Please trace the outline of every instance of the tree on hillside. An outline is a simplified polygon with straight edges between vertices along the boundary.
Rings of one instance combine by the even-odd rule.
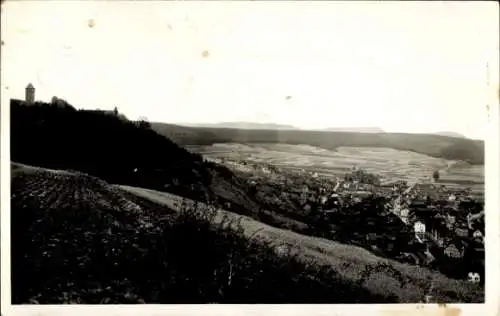
[[[138,126],[141,128],[145,129],[149,129],[151,128],[151,124],[149,122],[146,117],[140,117],[138,121]]]
[[[434,181],[438,181],[440,177],[439,171],[437,170],[436,169],[433,173],[432,178],[433,176]]]
[[[74,110],[75,108],[67,102],[67,101],[56,96],[53,96],[51,99],[51,105],[57,107],[61,108],[72,109]],[[46,104],[41,104],[39,105],[43,106]]]
[[[350,173],[346,173],[344,177],[344,180],[350,182],[355,180],[361,182],[359,183],[370,184],[378,185],[380,184],[380,180],[379,176],[371,173],[369,173],[361,169],[357,169],[357,170]]]
[[[114,111],[113,111],[115,116],[119,115],[118,114],[118,110],[117,107],[114,107]]]

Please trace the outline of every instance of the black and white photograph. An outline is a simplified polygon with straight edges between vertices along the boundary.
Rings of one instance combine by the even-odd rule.
[[[2,75],[2,302],[13,308],[20,305],[249,304],[474,304],[498,303],[491,291],[498,276],[498,247],[498,223],[498,156],[498,109],[499,105],[498,4],[494,2],[188,1],[2,1]]]

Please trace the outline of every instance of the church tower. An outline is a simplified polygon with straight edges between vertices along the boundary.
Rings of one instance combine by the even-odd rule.
[[[30,83],[29,83],[25,90],[25,100],[27,104],[33,104],[35,101],[35,90],[34,86]]]

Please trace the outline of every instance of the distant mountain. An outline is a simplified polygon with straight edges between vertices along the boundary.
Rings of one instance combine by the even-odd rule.
[[[348,132],[367,133],[384,133],[386,132],[382,129],[377,127],[332,127],[334,128],[329,128],[323,129],[324,131],[341,132]]]
[[[194,127],[218,128],[246,129],[259,130],[297,130],[298,128],[294,126],[290,125],[284,125],[272,123],[266,123],[244,122],[220,122],[222,123],[217,123],[209,124],[211,123],[203,124],[178,124],[180,125]]]
[[[463,135],[455,132],[445,131],[440,131],[442,132],[438,132],[434,133],[434,134],[442,136],[452,137],[459,138],[468,138]]]
[[[194,145],[208,145],[218,143],[264,143],[303,144],[320,147],[325,149],[334,150],[340,146],[361,147],[386,147],[401,150],[406,150],[441,158],[466,161],[473,164],[484,164],[484,141],[458,137],[453,137],[431,134],[387,133],[380,129],[371,128],[369,133],[366,129],[359,129],[355,131],[313,130],[293,129],[289,130],[282,129],[242,128],[224,128],[219,126],[205,127],[185,127],[161,123],[153,123],[152,127],[156,132],[171,139],[181,146]]]
[[[152,129],[161,135],[166,137],[174,141],[181,139],[188,143],[193,142],[200,143],[204,139],[215,139],[218,137],[216,135],[208,130],[204,130],[200,125],[199,127],[173,124],[162,123],[156,122],[150,122]],[[211,141],[206,144],[211,144]]]

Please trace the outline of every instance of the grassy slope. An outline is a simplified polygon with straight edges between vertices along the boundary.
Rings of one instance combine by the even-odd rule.
[[[442,275],[424,268],[405,264],[379,257],[360,247],[342,244],[334,241],[304,235],[270,226],[247,217],[228,212],[224,210],[219,210],[214,222],[218,223],[227,217],[238,221],[242,224],[243,232],[248,238],[255,236],[260,237],[275,245],[290,245],[292,253],[297,253],[302,260],[310,259],[319,264],[330,266],[344,278],[358,283],[363,277],[363,270],[370,275],[375,274],[372,270],[380,269],[377,280],[364,280],[363,284],[373,293],[381,293],[386,292],[396,296],[400,301],[415,302],[426,292],[427,286],[432,283],[435,291],[433,294],[445,300],[444,296],[450,295],[455,298],[462,297],[471,284],[461,281],[449,279]],[[173,209],[181,203],[181,199],[171,194],[139,188],[127,187],[122,188],[137,195],[164,205]],[[458,291],[453,293],[448,290],[452,287]],[[391,288],[395,284],[399,282],[399,287]],[[195,202],[188,202],[188,205],[195,205]],[[400,286],[407,281],[411,283]]]
[[[365,250],[274,228],[244,217],[239,227],[226,228],[221,222],[225,215],[234,220],[237,215],[222,211],[213,214],[202,207],[186,207],[192,211],[173,211],[177,197],[161,192],[131,187],[119,188],[87,175],[48,171],[14,165],[12,173],[12,261],[13,303],[60,303],[65,302],[88,303],[199,303],[208,302],[259,303],[301,302],[305,303],[324,302],[336,303],[373,302],[416,302],[422,299],[431,282],[434,286],[431,295],[440,302],[482,302],[482,288],[462,281],[451,280],[437,273],[379,258]],[[294,245],[295,250],[288,254],[278,253],[274,246],[283,243]]]
[[[176,142],[182,145],[204,145],[221,142],[250,143],[255,142],[266,143],[306,144],[327,149],[335,149],[341,146],[350,146],[387,147],[402,150],[406,150],[452,160],[464,160],[474,164],[484,164],[484,142],[482,141],[434,135],[393,133],[381,133],[377,134],[369,133],[334,132],[320,131],[306,131],[292,130],[288,131],[266,130],[245,130],[221,128],[204,128],[184,127],[175,125],[159,123],[152,123],[153,129],[162,135],[170,137]]]
[[[210,200],[219,203],[231,202],[230,209],[235,212],[261,218],[258,214],[261,207],[258,203],[247,196],[246,184],[237,177],[228,169],[219,165],[204,162],[201,156],[187,151],[170,140],[150,130],[138,128],[134,123],[101,111],[77,110],[71,107],[57,109],[49,104],[39,103],[34,106],[25,106],[20,100],[11,100],[11,157],[13,161],[49,168],[69,169],[81,171],[99,177],[108,182],[129,185],[170,192],[186,197],[202,201]],[[269,214],[268,221],[274,223],[277,215]]]

